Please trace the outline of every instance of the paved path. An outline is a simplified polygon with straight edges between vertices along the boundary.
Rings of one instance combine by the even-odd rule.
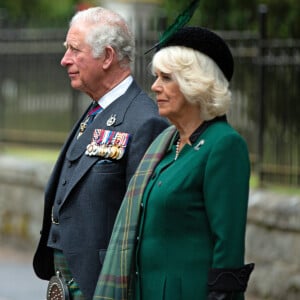
[[[47,281],[39,280],[35,275],[32,268],[32,257],[33,253],[28,251],[18,251],[11,247],[4,247],[0,244],[0,300],[45,300],[46,289],[47,287]],[[258,299],[247,295],[246,300],[260,300]]]
[[[32,253],[27,251],[25,252],[17,251],[11,248],[0,246],[0,300],[45,300],[45,296],[47,283],[46,281],[40,280],[36,277],[32,269]]]

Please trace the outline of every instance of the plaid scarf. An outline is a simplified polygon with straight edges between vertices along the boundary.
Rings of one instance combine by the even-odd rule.
[[[165,152],[175,131],[175,126],[170,126],[155,139],[145,154],[129,184],[128,188],[116,219],[112,234],[100,276],[98,280],[94,295],[93,300],[105,299],[106,300],[129,300],[132,294],[131,285],[131,280],[136,236],[140,213],[140,208],[141,202],[145,188],[152,173],[156,166],[164,155]]]

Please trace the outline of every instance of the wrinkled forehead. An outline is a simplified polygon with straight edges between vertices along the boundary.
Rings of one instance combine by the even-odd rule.
[[[80,45],[84,45],[86,44],[87,28],[80,26],[74,25],[70,27],[67,33],[65,41],[66,44],[70,44],[79,46]]]

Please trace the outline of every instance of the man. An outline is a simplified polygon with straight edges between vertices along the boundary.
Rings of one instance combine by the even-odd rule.
[[[151,142],[169,124],[159,116],[155,103],[138,87],[131,74],[130,64],[133,59],[134,39],[124,20],[117,13],[98,7],[78,12],[71,20],[65,43],[66,51],[60,63],[67,69],[73,88],[85,92],[94,101],[74,127],[63,147],[48,183],[45,193],[45,207],[40,241],[33,262],[34,269],[38,277],[47,280],[51,279],[47,292],[48,298],[61,292],[59,284],[67,283],[67,290],[62,292],[69,293],[72,300],[88,300],[92,299],[115,219],[127,186],[144,153]],[[53,277],[57,272],[58,278]]]

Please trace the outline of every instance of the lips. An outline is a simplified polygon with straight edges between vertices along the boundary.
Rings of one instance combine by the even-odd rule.
[[[164,103],[169,102],[167,100],[163,99],[158,99],[155,101],[159,104],[160,103]]]
[[[68,72],[69,77],[72,78],[76,77],[79,73],[77,72]]]

